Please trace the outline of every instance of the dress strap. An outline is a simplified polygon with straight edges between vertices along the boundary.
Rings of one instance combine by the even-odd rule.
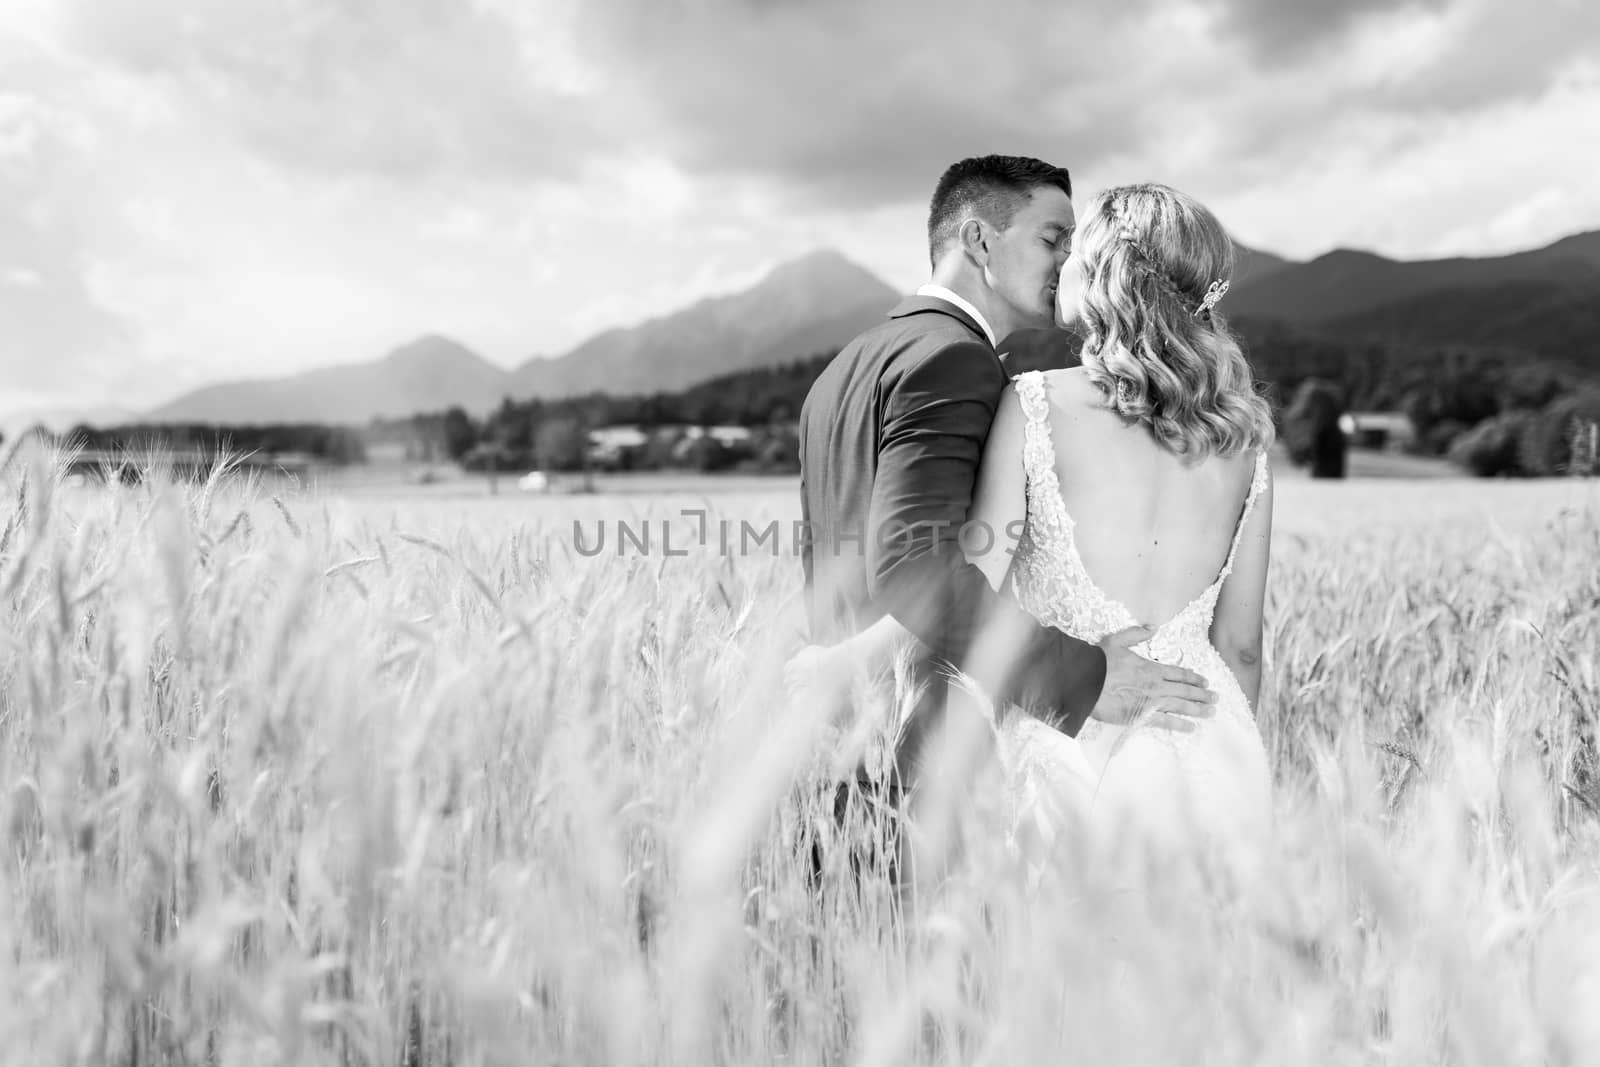
[[[1042,371],[1030,371],[1019,374],[1013,379],[1018,393],[1022,408],[1030,429],[1039,427],[1047,423],[1048,415],[1048,402],[1046,398]]]
[[[1056,484],[1054,447],[1049,424],[1049,405],[1042,371],[1028,371],[1013,378],[1025,419],[1023,458],[1025,471],[1029,480],[1042,486]]]
[[[1219,584],[1231,573],[1237,552],[1241,544],[1243,532],[1247,524],[1257,499],[1266,486],[1269,474],[1268,452],[1264,449],[1257,452],[1256,461],[1249,490],[1236,526],[1231,546],[1224,566],[1215,584]]]

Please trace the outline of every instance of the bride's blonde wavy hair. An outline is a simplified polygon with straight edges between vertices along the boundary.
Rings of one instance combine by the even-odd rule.
[[[1206,304],[1211,284],[1230,280],[1235,257],[1232,241],[1216,217],[1194,198],[1161,184],[1148,183],[1108,189],[1091,202],[1073,239],[1085,281],[1079,311],[1086,336],[1081,359],[1088,377],[1107,398],[1106,405],[1126,418],[1146,424],[1165,447],[1181,455],[1226,457],[1271,445],[1274,435],[1270,406],[1257,392],[1251,369],[1226,321]]]

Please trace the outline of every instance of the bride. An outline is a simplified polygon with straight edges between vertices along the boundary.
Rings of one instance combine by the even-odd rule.
[[[1080,368],[1020,374],[1006,388],[984,449],[969,529],[1022,532],[1016,539],[963,537],[963,547],[997,590],[1006,587],[1035,618],[1091,643],[1134,626],[1153,631],[1134,651],[1200,673],[1219,697],[1214,717],[1114,724],[1091,718],[1075,739],[1016,709],[999,708],[995,725],[1016,828],[1033,827],[1048,845],[1062,807],[1088,813],[1090,825],[1245,862],[1263,845],[1270,826],[1270,767],[1253,715],[1260,691],[1263,609],[1272,516],[1272,486],[1266,451],[1273,438],[1272,421],[1239,345],[1214,307],[1226,292],[1235,252],[1219,220],[1195,199],[1160,184],[1108,189],[1089,205],[1060,276],[1056,320],[1085,334]],[[889,616],[854,638],[791,660],[790,685],[847,677],[856,666],[884,663],[911,634]]]

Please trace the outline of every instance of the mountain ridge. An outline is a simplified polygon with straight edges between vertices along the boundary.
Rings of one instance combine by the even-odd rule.
[[[514,396],[555,398],[593,391],[615,383],[617,374],[636,368],[647,357],[654,364],[642,387],[647,391],[681,389],[713,376],[810,354],[818,347],[837,347],[884,316],[902,294],[834,249],[817,249],[775,267],[752,287],[737,292],[703,298],[678,311],[653,317],[633,326],[610,328],[584,341],[562,355],[527,359],[511,370]]]
[[[701,298],[683,309],[599,332],[558,357],[531,357],[510,368],[498,366],[454,339],[427,333],[371,361],[339,364],[272,378],[221,381],[197,388],[147,412],[143,418],[155,423],[204,422],[227,424],[282,422],[364,423],[375,417],[396,417],[459,406],[476,415],[486,414],[506,398],[556,397],[615,388],[620,381],[643,391],[672,391],[720,373],[769,365],[840,345],[884,315],[901,294],[837,250],[821,248],[776,265],[755,284],[737,292]]]
[[[436,334],[425,334],[390,351],[375,361],[335,365],[270,379],[219,382],[191,391],[147,413],[149,421],[233,424],[258,424],[272,422],[364,422],[373,417],[401,417],[429,407],[435,398],[446,394],[454,404],[485,412],[498,403],[505,371],[453,339]]]
[[[556,399],[590,392],[673,392],[723,374],[767,366],[835,349],[882,318],[903,294],[834,248],[819,248],[775,266],[752,285],[738,291],[705,297],[674,311],[601,331],[556,356],[532,356],[506,369],[443,334],[424,334],[372,361],[334,365],[276,378],[218,382],[191,391],[145,414],[151,422],[309,422],[358,423],[457,406],[484,415],[507,397]],[[1544,323],[1529,351],[1590,343],[1600,332],[1583,294],[1600,287],[1600,231],[1584,231],[1535,249],[1498,256],[1401,261],[1357,249],[1336,249],[1302,262],[1236,243],[1238,266],[1223,309],[1231,316],[1282,320],[1298,327],[1345,336],[1394,337],[1397,341],[1514,344],[1522,337],[1513,292],[1533,301],[1557,320]],[[1035,338],[1025,343],[1047,356],[1067,343]],[[1454,302],[1472,308],[1463,325],[1449,321]]]
[[[1501,256],[1397,260],[1359,249],[1338,248],[1303,263],[1290,265],[1235,287],[1228,297],[1231,313],[1309,322],[1340,319],[1443,290],[1537,281],[1560,286],[1600,278],[1600,230],[1570,235],[1543,247]]]

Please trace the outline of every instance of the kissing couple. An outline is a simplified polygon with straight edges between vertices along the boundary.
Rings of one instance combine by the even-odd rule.
[[[949,738],[999,759],[1013,833],[1050,847],[1068,811],[1113,834],[1137,833],[1179,847],[1254,856],[1270,831],[1271,770],[1254,715],[1261,684],[1263,612],[1272,517],[1271,411],[1217,305],[1231,284],[1233,242],[1213,214],[1193,198],[1159,183],[1108,188],[1075,213],[1068,171],[1031,157],[989,156],[958,161],[938,179],[927,220],[931,281],[839,351],[808,392],[799,423],[803,521],[812,533],[801,552],[811,641],[784,669],[792,696],[848,705],[848,681],[908,661],[915,698],[896,726],[892,772],[876,779],[864,768],[839,791],[867,790],[905,817],[933,784],[950,788]],[[1081,366],[1011,375],[1002,350],[1015,331],[1055,327],[1082,335]],[[972,528],[1019,532],[1015,539],[963,537]],[[853,552],[838,551],[845,530],[866,532]]]

